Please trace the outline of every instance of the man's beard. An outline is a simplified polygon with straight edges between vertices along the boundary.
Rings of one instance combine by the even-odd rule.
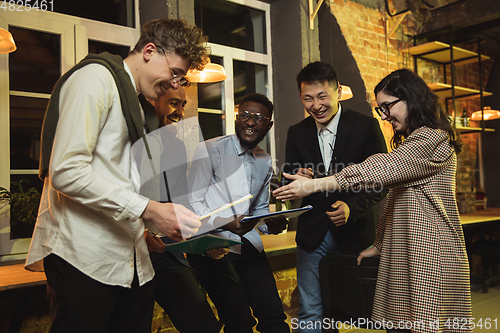
[[[239,140],[242,147],[248,149],[252,149],[256,147],[263,139],[267,133],[259,133],[259,134],[256,139],[257,140],[252,141],[248,141],[243,139],[241,135],[241,131],[239,130],[235,132]]]

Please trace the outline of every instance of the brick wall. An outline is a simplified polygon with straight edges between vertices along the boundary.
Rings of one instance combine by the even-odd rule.
[[[275,276],[278,291],[283,304],[284,310],[287,316],[287,321],[290,326],[292,318],[298,318],[298,292],[297,285],[296,262],[295,252],[283,255],[268,257]]]
[[[407,48],[413,46],[413,40],[407,36],[416,34],[420,24],[408,13],[391,37],[385,38],[396,26],[397,17],[392,18],[387,15],[384,8],[370,8],[349,0],[330,0],[328,3],[330,7],[330,12],[334,15],[355,60],[366,87],[366,99],[373,107],[377,106],[373,90],[377,83],[384,77],[396,69],[405,68],[413,70],[414,66],[412,57],[402,51]],[[476,175],[477,147],[478,134],[463,134],[464,152],[458,156],[457,187],[457,196],[461,212],[470,212],[475,210]],[[451,82],[451,73],[448,65],[446,74],[442,66],[418,59],[417,67],[419,75],[427,82],[445,82],[443,76],[447,76],[447,83]],[[477,63],[464,66],[456,67],[455,74],[456,85],[470,88],[479,89],[479,69]],[[459,117],[464,107],[469,117],[475,111],[480,109],[480,99],[456,100],[455,108],[449,100],[448,107],[451,113],[456,108]],[[391,125],[386,122],[382,122],[373,109],[374,116],[379,120],[388,146],[393,133]],[[494,61],[490,59],[482,62],[483,74],[483,90]],[[457,46],[477,52],[477,44],[457,44]]]
[[[382,122],[373,109],[376,105],[376,101],[373,91],[377,83],[384,77],[393,71],[400,68],[413,68],[413,61],[411,57],[399,51],[412,45],[410,40],[404,35],[410,33],[415,34],[415,23],[408,14],[391,38],[386,38],[386,30],[390,32],[394,28],[397,19],[388,17],[383,8],[372,8],[347,0],[329,0],[330,12],[334,15],[355,60],[366,87],[366,99],[372,106],[373,114],[380,122],[388,146],[393,133],[391,125],[386,122]]]

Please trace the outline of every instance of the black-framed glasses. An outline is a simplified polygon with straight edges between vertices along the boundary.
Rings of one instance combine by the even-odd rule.
[[[191,83],[191,82],[186,76],[182,76],[178,83],[180,83],[178,84],[184,87],[190,87]]]
[[[165,56],[166,61],[169,68],[170,69],[172,78],[168,81],[172,83],[177,83],[180,85],[184,87],[189,87],[191,83],[188,78],[182,75],[176,74],[174,70],[171,67],[169,63],[168,59],[166,55],[166,51],[160,46],[155,44],[155,46],[161,50]]]
[[[388,103],[386,102],[383,103],[379,106],[375,107],[375,109],[380,117],[381,117],[383,113],[387,118],[390,114],[390,107],[395,104],[401,101],[402,101],[402,99],[398,99],[396,100]]]
[[[258,124],[262,123],[267,122],[271,119],[259,113],[251,113],[247,111],[243,111],[238,113],[237,114],[237,119],[243,122],[246,122],[251,118]]]

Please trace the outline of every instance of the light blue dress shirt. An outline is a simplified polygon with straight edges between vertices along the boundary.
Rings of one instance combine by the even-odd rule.
[[[193,162],[188,175],[189,197],[189,203],[198,215],[203,216],[230,202],[237,200],[251,193],[252,198],[211,216],[207,225],[203,226],[198,233],[210,232],[215,235],[235,240],[241,241],[241,237],[229,231],[222,231],[213,224],[215,217],[231,217],[235,215],[241,215],[254,216],[269,213],[269,185],[272,174],[272,161],[270,155],[258,147],[250,150],[243,149],[236,135],[230,135],[211,139],[199,144],[193,156]],[[259,233],[254,229],[242,236],[252,243],[257,250],[262,251],[263,247]],[[231,252],[240,253],[241,246],[232,246]]]

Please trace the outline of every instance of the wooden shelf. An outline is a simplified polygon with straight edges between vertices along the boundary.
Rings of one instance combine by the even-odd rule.
[[[496,222],[500,221],[500,208],[495,208],[487,208],[484,210],[477,210],[476,212],[468,213],[464,213],[460,214],[461,224],[464,225],[482,223],[492,222]]]
[[[0,285],[0,292],[3,291],[12,289],[29,287],[38,285],[42,285],[46,284],[46,277],[44,272],[33,272],[29,271],[24,268],[24,263],[19,264],[4,266],[0,267],[0,274],[1,278]]]
[[[459,133],[464,134],[473,133],[482,132],[482,128],[480,127],[470,127],[456,126],[455,128]],[[487,132],[493,132],[496,130],[489,128],[485,128],[484,131]]]
[[[440,83],[432,83],[427,85],[432,89],[437,96],[444,98],[452,98],[452,85],[448,84]],[[480,97],[480,91],[476,89],[466,88],[464,87],[454,86],[455,94],[455,98],[476,98]],[[492,95],[492,93],[490,92],[483,91],[483,97]]]
[[[296,243],[295,241],[296,231],[286,231],[288,232],[276,235],[261,235],[262,240],[266,254],[268,257],[286,254],[293,253],[296,251]]]
[[[402,51],[411,55],[417,58],[445,65],[444,71],[446,75],[446,65],[451,64],[451,52],[453,49],[453,64],[451,70],[456,66],[478,63],[480,58],[482,62],[491,58],[477,53],[438,41],[434,41],[409,48]],[[447,100],[452,98],[459,99],[480,98],[493,95],[491,92],[483,91],[482,95],[480,90],[442,83],[431,83],[427,85],[436,95]],[[494,132],[494,129],[478,127],[466,127],[456,124],[456,130],[462,134],[485,132]],[[417,62],[415,62],[415,70],[417,67]]]
[[[438,41],[434,41],[409,48],[402,51],[426,60],[437,62],[443,64],[447,64],[451,63],[450,45]],[[454,46],[453,48],[454,64],[455,66],[459,66],[478,62],[479,57],[477,53]],[[481,62],[491,58],[481,54]]]

